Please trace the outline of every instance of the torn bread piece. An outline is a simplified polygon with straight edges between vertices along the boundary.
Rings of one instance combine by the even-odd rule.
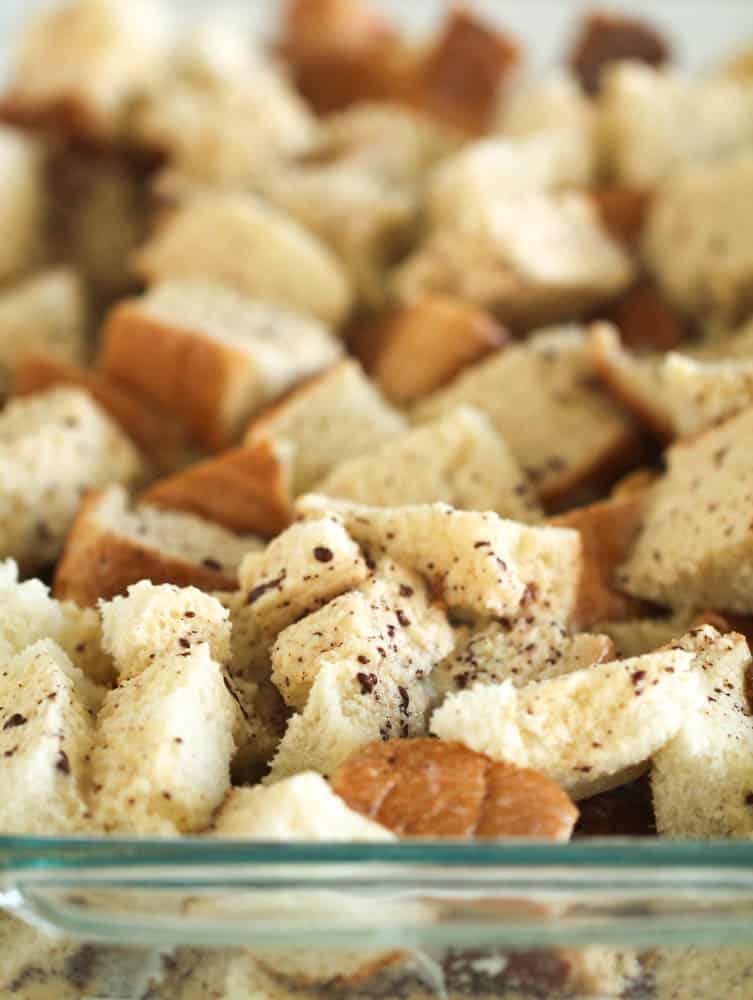
[[[238,569],[244,556],[251,550],[260,548],[263,543],[255,537],[234,535],[218,525],[186,513],[163,510],[145,505],[130,508],[125,491],[115,485],[92,493],[84,500],[73,524],[55,574],[54,593],[58,598],[72,600],[83,606],[94,605],[100,599],[108,600],[125,592],[130,585],[144,579],[156,584],[171,583],[181,586],[195,586],[205,590],[230,589],[236,586]]]
[[[531,682],[545,680],[614,659],[615,646],[608,636],[582,632],[571,636],[559,622],[531,621],[526,617],[516,622],[497,621],[469,634],[431,673],[431,683],[439,697],[480,684],[499,684],[509,679],[517,689]]]
[[[46,227],[48,204],[44,172],[44,149],[38,141],[16,130],[0,124],[0,280],[5,281],[18,277],[44,262],[47,237]]]
[[[291,713],[273,683],[268,678],[250,682],[245,677],[233,676],[227,681],[240,709],[233,733],[236,749],[230,766],[234,785],[256,784],[267,773],[269,763],[276,752],[283,736]]]
[[[636,436],[631,420],[595,380],[589,349],[590,328],[571,326],[542,330],[522,344],[508,347],[460,374],[451,384],[421,401],[413,413],[420,422],[441,416],[459,405],[472,405],[487,414],[542,497],[551,506],[559,507],[588,486],[597,485],[630,462],[636,451]]]
[[[189,200],[175,210],[136,255],[134,264],[138,272],[151,283],[183,279],[197,279],[225,284],[250,297],[275,302],[334,326],[345,320],[351,305],[352,291],[342,265],[322,242],[287,215],[250,194],[229,192],[205,194]]]
[[[102,141],[114,139],[120,130],[122,115],[129,100],[159,79],[168,54],[169,20],[166,7],[157,0],[133,0],[124,6],[116,0],[75,0],[62,7],[39,13],[30,23],[23,38],[4,101],[4,114],[21,122],[59,125],[85,137]]]
[[[38,351],[48,352],[53,358],[75,363],[83,361],[86,353],[86,341],[88,310],[83,284],[74,270],[62,268],[41,272],[10,286],[0,294],[0,394],[5,394],[15,387],[15,376],[25,356]]]
[[[273,638],[288,625],[366,580],[370,570],[357,544],[335,519],[325,517],[294,524],[276,538],[261,552],[250,552],[240,566],[240,583],[247,605],[252,608],[254,617],[266,637]]]
[[[480,617],[533,615],[564,623],[570,620],[575,608],[582,555],[580,536],[570,529],[548,527],[538,528],[499,518],[495,513],[459,511],[443,503],[388,508],[370,507],[311,494],[300,499],[296,507],[304,518],[330,517],[335,523],[340,523],[374,560],[384,555],[422,574],[450,608]]]
[[[341,462],[358,456],[389,440],[407,426],[405,418],[386,402],[355,360],[344,360],[328,371],[294,390],[251,422],[245,435],[245,443],[251,446],[263,441],[287,454],[291,469],[291,489],[294,496],[309,490]]]
[[[112,656],[120,684],[165,658],[173,658],[195,645],[205,642],[209,644],[212,658],[222,665],[230,660],[230,632],[229,612],[214,598],[195,587],[179,587],[169,584],[154,585],[145,579],[130,586],[125,596],[118,596],[109,601],[100,603],[104,648]]]
[[[451,294],[490,310],[503,321],[526,328],[545,323],[572,319],[614,297],[631,283],[634,267],[625,252],[606,232],[588,196],[571,192],[525,194],[485,200],[459,218],[432,230],[424,243],[394,273],[394,289],[400,301],[406,303],[431,293]]]
[[[753,152],[715,163],[702,164],[677,172],[664,183],[654,198],[641,245],[647,266],[670,302],[687,314],[729,324],[745,319],[753,302],[753,253],[744,237],[753,219]]]
[[[0,679],[0,700],[3,706],[0,718],[0,752],[3,758],[1,781],[4,794],[0,798],[0,829],[4,833],[47,835],[80,832],[90,828],[87,805],[88,781],[88,762],[93,740],[93,720],[99,701],[97,690],[72,663],[56,643],[43,638],[5,661]]]
[[[459,407],[433,421],[398,434],[394,439],[361,456],[341,463],[314,487],[318,493],[374,506],[394,506],[443,502],[460,509],[493,511],[504,517],[524,522],[541,521],[543,514],[532,487],[506,444],[484,414],[472,407]]]
[[[217,815],[214,831],[217,836],[229,838],[265,840],[346,841],[390,841],[395,839],[393,834],[380,824],[365,818],[348,807],[321,776],[314,772],[303,772],[272,785],[233,789]]]
[[[0,552],[17,560],[23,573],[28,574],[49,564],[61,554],[66,534],[74,521],[83,493],[111,482],[133,484],[142,476],[143,466],[136,449],[109,417],[84,392],[60,387],[33,397],[12,399],[0,415]]]
[[[201,831],[209,826],[214,810],[222,803],[230,786],[230,763],[234,748],[232,733],[239,708],[226,686],[221,666],[212,659],[208,643],[159,660],[106,695],[99,717],[91,761],[93,787],[92,808],[97,823],[107,832],[174,835]]]
[[[443,740],[456,740],[497,760],[504,760],[537,770],[556,781],[576,800],[624,783],[628,769],[631,775],[672,738],[701,698],[700,686],[693,668],[693,655],[679,650],[665,650],[641,657],[598,664],[565,675],[516,688],[510,680],[498,685],[480,685],[448,696],[431,718],[431,732]]]
[[[219,284],[197,278],[167,281],[150,289],[143,297],[120,303],[109,316],[103,336],[104,346],[100,362],[102,369],[176,414],[209,448],[220,448],[240,435],[241,429],[252,413],[300,379],[327,367],[341,356],[341,346],[326,327],[315,320],[271,303],[257,301]]]
[[[753,140],[752,98],[748,88],[735,82],[709,78],[692,80],[673,70],[663,70],[632,62],[623,62],[610,67],[604,76],[601,99],[602,130],[609,163],[617,180],[629,186],[650,189],[690,164],[726,159],[750,145]]]
[[[616,620],[635,616],[643,610],[642,604],[621,591],[616,582],[618,568],[626,558],[640,530],[648,501],[648,486],[630,493],[574,509],[553,519],[552,525],[577,530],[581,537],[583,552],[577,606],[571,623],[582,629],[589,628],[602,619]]]
[[[665,452],[667,470],[651,490],[641,531],[618,573],[618,585],[629,594],[681,610],[708,607],[743,614],[753,612],[753,580],[750,560],[751,540],[750,526],[753,510],[749,484],[753,471],[753,461],[747,443],[753,430],[753,409],[748,409],[693,438],[677,442]]]
[[[432,295],[397,309],[357,332],[350,345],[387,398],[398,405],[409,404],[450,382],[460,371],[506,344],[510,335],[488,312],[448,296]]]
[[[271,677],[287,704],[299,710],[304,708],[316,676],[326,664],[336,662],[350,663],[365,689],[374,684],[384,668],[385,659],[398,661],[407,675],[418,677],[428,676],[432,669],[453,647],[456,638],[446,618],[443,607],[433,602],[422,579],[416,574],[400,567],[387,558],[377,562],[373,576],[357,588],[335,598],[320,609],[295,622],[280,632],[271,651],[272,669]]]
[[[263,439],[251,444],[237,447],[192,465],[154,483],[141,496],[140,501],[154,506],[191,513],[215,522],[234,532],[255,534],[271,538],[286,528],[292,519],[292,499],[289,486],[289,464],[272,442]]]
[[[694,630],[672,644],[672,649],[681,649],[694,654],[693,669],[698,673],[703,690],[703,696],[698,706],[690,712],[674,737],[653,755],[651,783],[658,832],[661,836],[692,839],[750,838],[753,833],[753,813],[750,802],[753,791],[753,727],[750,707],[746,693],[746,673],[751,665],[751,655],[746,639],[737,633],[722,635],[708,625]]]

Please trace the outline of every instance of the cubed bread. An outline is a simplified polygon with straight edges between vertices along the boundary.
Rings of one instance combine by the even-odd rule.
[[[640,189],[614,184],[594,186],[587,192],[597,211],[602,223],[613,238],[628,248],[634,248],[638,243],[642,234],[651,200],[650,194]],[[607,317],[614,317],[614,321],[621,325],[614,315],[631,294],[632,290],[641,284],[639,280],[617,299],[607,313]],[[652,329],[644,331],[644,336],[651,337]]]
[[[241,588],[263,634],[271,639],[288,625],[366,580],[370,571],[360,549],[337,520],[324,518],[294,524],[270,543],[263,551],[249,554],[243,561],[240,570]]]
[[[753,612],[753,582],[751,562],[753,503],[750,492],[753,458],[747,443],[753,431],[753,409],[748,409],[695,437],[677,442],[665,453],[667,470],[650,492],[641,531],[618,573],[618,585],[629,594],[679,609],[711,608],[744,614]]]
[[[242,839],[296,841],[390,841],[396,839],[387,829],[352,810],[331,789],[327,781],[315,772],[304,772],[272,785],[233,789],[217,815],[214,831],[220,837]]]
[[[195,586],[205,590],[223,589],[228,590],[236,586],[238,569],[243,558],[251,550],[260,547],[261,542],[253,536],[234,535],[218,525],[193,515],[142,505],[131,509],[125,490],[112,486],[89,494],[82,504],[66,542],[64,553],[56,568],[54,590],[56,597],[88,606],[124,593],[130,585],[146,578],[155,584],[172,583],[181,586]]]
[[[232,531],[271,537],[283,530],[290,522],[292,515],[292,499],[289,486],[289,464],[272,442],[262,439],[253,444],[240,446],[223,452],[216,456],[194,464],[152,484],[141,497],[141,502],[159,507],[192,513],[222,525]]]
[[[145,579],[130,586],[126,596],[119,596],[100,604],[104,648],[112,656],[120,684],[165,658],[173,659],[196,644],[208,643],[212,657],[218,664],[227,664],[230,658],[230,632],[229,612],[213,597],[194,587],[180,588],[170,584],[154,585]]]
[[[654,66],[660,66],[670,61],[672,54],[670,44],[656,25],[647,20],[607,10],[594,10],[583,17],[568,60],[570,66],[585,92],[593,96],[599,93],[603,74],[608,67],[616,63],[627,61]]]
[[[219,284],[197,278],[169,280],[149,290],[143,297],[120,303],[110,314],[104,333],[104,346],[100,362],[103,370],[176,414],[209,448],[219,448],[236,438],[252,413],[300,379],[336,362],[342,351],[339,343],[321,323],[278,305],[257,301]]]
[[[671,740],[653,755],[651,782],[657,829],[661,836],[692,839],[750,838],[753,833],[753,810],[749,801],[753,787],[753,728],[746,690],[746,673],[751,667],[751,654],[745,638],[738,634],[721,635],[711,626],[702,626],[672,644],[672,648],[684,649],[694,655],[693,669],[699,674],[704,696]]]
[[[89,489],[113,482],[131,484],[141,476],[143,469],[141,460],[134,446],[102,410],[84,393],[78,390],[59,388],[31,397],[12,400],[0,414],[0,552],[17,560],[23,573],[29,573],[49,564],[60,555],[66,535],[74,520],[83,494]]]
[[[528,80],[498,104],[497,130],[506,136],[524,137],[555,130],[566,130],[586,151],[590,151],[594,169],[598,166],[600,159],[598,106],[585,95],[575,79],[567,74],[555,72],[539,80]]]
[[[221,666],[211,658],[209,644],[201,644],[156,662],[109,693],[99,714],[91,762],[93,787],[92,810],[96,821],[106,832],[168,834],[199,832],[209,826],[214,811],[223,801],[230,787],[230,764],[234,748],[232,732],[239,707],[226,687]]]
[[[272,639],[265,635],[255,613],[253,606],[248,604],[246,591],[239,588],[231,591],[215,591],[211,595],[228,610],[231,627],[231,656],[228,672],[234,680],[241,679],[248,682],[262,682],[269,681],[271,670],[271,662],[270,655]]]
[[[533,681],[544,680],[614,659],[615,646],[607,636],[588,633],[569,634],[563,626],[555,622],[532,622],[524,618],[516,622],[494,622],[470,633],[431,673],[431,683],[439,697],[480,684],[499,684],[509,679],[517,689]]]
[[[394,439],[361,456],[340,464],[314,487],[318,493],[375,506],[395,506],[441,502],[466,510],[489,510],[511,519],[527,522],[540,520],[543,516],[533,488],[507,445],[484,414],[472,407],[459,407],[433,421],[398,434]]]
[[[4,760],[0,776],[4,793],[0,797],[0,829],[4,834],[45,835],[81,832],[87,828],[88,761],[93,739],[93,718],[96,708],[89,683],[58,646],[50,639],[42,639],[5,661],[0,679],[0,700],[3,706],[0,727],[0,751]]]
[[[291,490],[294,496],[310,489],[339,463],[367,452],[391,438],[406,427],[405,418],[386,402],[355,361],[346,360],[291,393],[251,422],[245,437],[246,445],[266,440],[270,446],[282,449],[289,456],[292,472]]]
[[[375,323],[362,327],[350,344],[387,398],[398,405],[409,404],[450,382],[460,371],[506,344],[509,336],[490,314],[463,301],[446,296],[433,295],[396,309]]]
[[[692,325],[675,307],[671,306],[652,280],[644,277],[638,280],[613,303],[605,317],[618,328],[621,342],[629,349],[639,351],[668,351],[674,349],[684,349],[683,342],[688,340],[692,333]],[[632,210],[619,208],[621,198],[620,189],[602,189],[592,194],[606,216],[608,225],[628,226],[632,233],[631,239],[635,243],[642,232],[643,220],[634,224],[628,221]]]
[[[394,273],[394,289],[400,301],[406,303],[432,293],[451,294],[494,312],[501,320],[526,329],[539,324],[573,319],[605,302],[628,286],[633,276],[633,265],[623,249],[606,232],[591,201],[583,193],[535,193],[484,199],[469,212],[432,230],[425,241]]]
[[[639,532],[648,500],[647,488],[621,497],[613,497],[587,506],[576,508],[553,519],[551,524],[577,530],[581,537],[583,558],[577,603],[572,622],[580,628],[591,628],[597,622],[607,619],[617,620],[635,616],[642,611],[642,604],[619,590],[615,578],[619,567],[627,556]]]
[[[662,185],[652,203],[643,238],[643,252],[649,269],[670,302],[685,312],[700,318],[707,317],[729,324],[745,319],[753,303],[753,252],[744,236],[753,222],[753,152],[716,163],[700,164],[677,172]]]
[[[443,504],[379,508],[340,501],[311,493],[299,501],[298,508],[303,516],[313,518],[329,517],[340,522],[373,559],[386,556],[424,576],[449,607],[481,617],[532,615],[566,623],[575,610],[582,555],[579,534],[569,529],[548,527],[538,528],[503,519],[492,513],[460,511]]]
[[[325,663],[317,674],[302,712],[292,716],[270,767],[270,773],[264,782],[271,783],[302,771],[313,770],[329,777],[357,749],[381,739],[426,735],[426,721],[429,705],[429,692],[425,682],[408,676],[399,662],[390,664],[385,657],[376,673],[368,674],[354,669],[354,664],[346,661]]]
[[[542,497],[549,504],[559,508],[586,487],[597,486],[627,464],[636,451],[636,437],[631,421],[596,381],[590,356],[588,328],[566,327],[542,331],[520,345],[510,346],[462,373],[448,386],[422,400],[415,410],[416,419],[423,421],[441,416],[459,405],[473,405],[487,414]]]
[[[7,281],[26,271],[43,260],[47,204],[47,197],[44,186],[43,150],[37,141],[12,128],[0,125],[0,280]]]
[[[576,800],[624,783],[627,768],[634,777],[635,771],[674,736],[702,696],[691,653],[671,649],[630,659],[599,664],[517,689],[510,680],[496,685],[478,684],[468,690],[449,695],[432,716],[430,732],[442,739],[458,741],[497,760],[504,760],[537,770],[556,781]]]
[[[36,351],[48,352],[53,358],[73,362],[83,361],[86,352],[87,306],[83,285],[76,273],[66,268],[41,272],[9,287],[0,294],[0,393],[6,394],[14,387],[15,375],[25,356]]]
[[[240,709],[233,734],[236,748],[231,767],[232,778],[235,785],[253,784],[259,781],[267,771],[269,763],[276,752],[284,733],[291,713],[273,683],[266,678],[251,682],[244,677],[233,676],[228,682]]]
[[[427,195],[429,218],[434,225],[453,224],[490,201],[569,187],[588,187],[592,178],[592,149],[584,143],[580,134],[564,129],[553,128],[534,132],[526,136],[487,137],[466,145],[453,155],[442,160],[430,174]]]
[[[632,62],[623,62],[609,68],[604,76],[601,100],[602,124],[609,163],[618,182],[639,188],[652,188],[683,167],[696,163],[724,159],[750,146],[753,141],[753,99],[748,88],[734,81],[709,78],[692,80],[672,70],[664,70]]]
[[[115,678],[115,667],[111,656],[104,648],[102,630],[102,622],[98,610],[91,607],[81,607],[71,601],[59,602],[63,618],[61,630],[56,634],[55,639],[74,664],[95,684],[105,688],[112,686]]]
[[[135,256],[135,267],[151,283],[182,279],[202,279],[225,284],[248,296],[280,303],[298,312],[311,315],[328,324],[337,325],[345,319],[350,308],[352,292],[343,267],[333,254],[319,239],[288,216],[250,194],[232,192],[201,195],[178,207]]]
[[[131,0],[126,5],[114,0],[75,0],[66,5],[39,13],[29,24],[17,55],[5,101],[7,115],[24,122],[60,125],[89,138],[113,139],[119,130],[121,116],[129,100],[158,79],[168,53],[169,25],[166,8],[157,0]]]
[[[100,370],[80,367],[68,363],[50,354],[34,354],[24,356],[15,372],[14,389],[16,395],[24,396],[45,392],[53,388],[67,386],[84,391],[115,421],[141,451],[148,463],[149,470],[164,474],[180,467],[195,458],[198,448],[191,440],[187,427],[173,414],[119,380]]]
[[[394,564],[389,560],[381,560],[375,568],[374,576],[355,589],[335,598],[319,610],[290,625],[280,632],[272,649],[272,679],[287,704],[300,711],[304,708],[316,676],[326,664],[336,662],[350,663],[365,688],[376,683],[378,676],[386,671],[385,662],[399,661],[407,676],[420,677],[429,674],[434,666],[453,648],[455,638],[442,607],[434,604],[420,576]]]

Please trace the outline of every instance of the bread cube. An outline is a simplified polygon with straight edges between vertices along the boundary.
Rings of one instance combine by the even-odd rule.
[[[45,187],[43,152],[37,141],[12,128],[0,125],[0,280],[5,281],[17,277],[42,261],[46,249],[44,245],[47,202]]]

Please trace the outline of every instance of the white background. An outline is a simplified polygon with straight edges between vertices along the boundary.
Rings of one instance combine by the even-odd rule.
[[[753,0],[626,0],[613,4],[596,0],[469,0],[467,5],[507,27],[525,43],[530,55],[528,60],[536,70],[556,63],[571,36],[579,11],[596,7],[612,6],[616,9],[644,14],[664,27],[675,42],[678,60],[692,69],[700,69],[749,41],[753,45]],[[210,0],[172,0],[170,5],[182,17],[191,18],[233,8],[233,16],[261,25],[271,23],[280,4],[274,0],[246,0],[242,3],[217,3]],[[448,5],[440,0],[382,0],[382,6],[416,31],[427,29]],[[50,0],[0,0],[0,60],[9,51],[13,38],[25,18],[31,11],[50,5]]]

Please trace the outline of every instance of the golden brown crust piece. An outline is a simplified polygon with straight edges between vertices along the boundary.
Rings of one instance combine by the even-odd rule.
[[[411,94],[415,102],[453,126],[475,133],[486,131],[496,107],[500,89],[506,80],[514,74],[522,62],[522,50],[511,37],[486,25],[467,9],[456,9],[451,13],[440,35],[421,63],[411,89]]]
[[[149,316],[138,301],[123,301],[110,312],[103,335],[103,348],[100,363],[104,371],[133,387],[175,414],[189,426],[197,439],[212,449],[221,449],[226,443],[226,431],[221,419],[223,390],[235,364],[243,366],[246,360],[242,353],[225,344],[195,335],[192,331],[169,326]]]
[[[509,333],[486,311],[451,297],[438,295],[428,297],[398,310],[372,326],[359,337],[355,347],[369,374],[376,380],[387,397],[398,404],[411,403],[446,384],[464,368],[504,345],[510,338]]]
[[[184,463],[190,450],[188,432],[184,425],[172,415],[137,393],[120,381],[104,372],[82,369],[46,354],[32,354],[23,360],[16,373],[14,388],[16,395],[29,395],[62,385],[71,385],[85,390],[121,427],[146,456],[155,469],[166,473]]]
[[[287,487],[285,468],[273,445],[264,439],[252,444],[238,447],[196,464],[153,484],[139,499],[145,503],[193,513],[218,523],[239,534],[255,534],[270,538],[282,531],[292,521],[292,500]]]
[[[498,763],[459,744],[426,738],[394,740],[374,743],[360,751],[339,767],[332,779],[332,787],[351,808],[380,823],[398,835],[488,839],[504,837],[520,837],[568,840],[578,815],[577,808],[557,785],[537,772],[504,763]]]
[[[588,16],[582,26],[569,61],[570,65],[586,92],[594,94],[598,91],[601,73],[608,64],[620,60],[640,61],[653,66],[661,65],[670,59],[671,54],[668,42],[653,25],[645,21],[603,11],[595,11]]]
[[[650,204],[650,194],[637,189],[616,185],[592,189],[589,194],[598,212],[602,222],[612,237],[618,241],[629,246],[636,244],[641,235]]]
[[[616,569],[624,560],[640,528],[645,504],[645,490],[638,490],[618,498],[613,498],[571,511],[552,519],[552,525],[576,529],[580,532],[583,544],[583,563],[574,625],[584,630],[601,621],[616,621],[639,616],[644,608],[641,602],[620,592],[614,587],[613,578]]]
[[[614,302],[606,316],[619,329],[621,340],[626,347],[639,351],[668,351],[674,349],[686,339],[689,332],[687,322],[667,303],[653,283],[646,278],[637,282]]]
[[[93,515],[100,498],[100,491],[91,491],[84,500],[68,537],[63,555],[57,566],[53,588],[54,596],[60,600],[71,600],[81,606],[94,606],[100,598],[107,600],[126,592],[128,586],[143,579],[149,579],[155,584],[170,583],[180,586],[195,586],[206,591],[231,590],[238,586],[235,576],[208,566],[190,563],[164,555],[154,548],[143,546],[124,536],[99,528]]]

